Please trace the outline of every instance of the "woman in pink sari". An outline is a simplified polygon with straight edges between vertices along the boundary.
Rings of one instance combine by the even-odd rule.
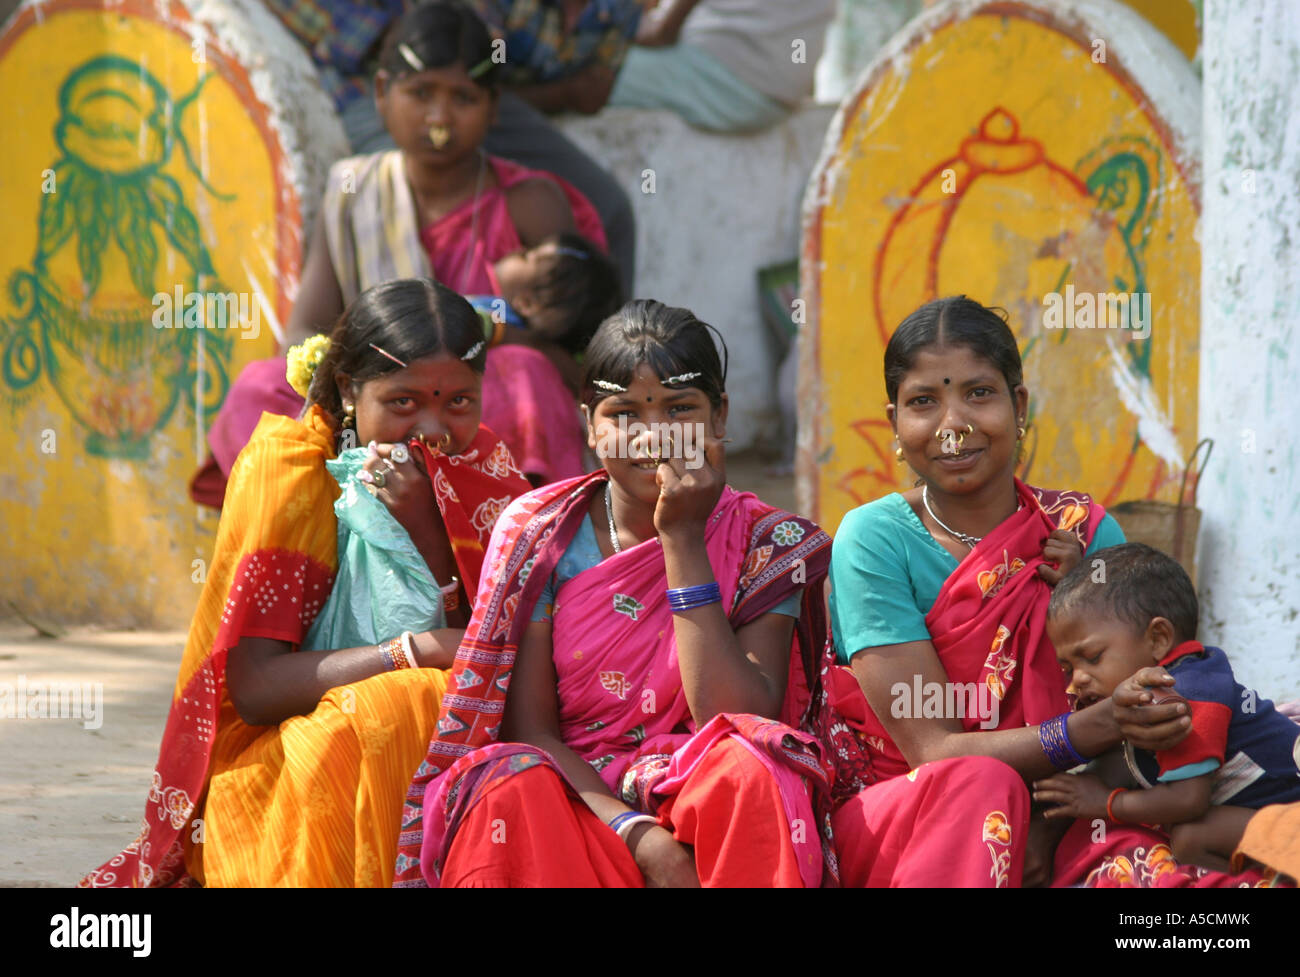
[[[866,504],[846,517],[835,540],[831,571],[833,651],[822,674],[821,727],[832,742],[838,766],[833,827],[845,885],[998,886],[1100,884],[1233,885],[1251,881],[1176,865],[1162,833],[1142,827],[1109,822],[1100,837],[1091,824],[1032,819],[1025,783],[1080,764],[1127,739],[1146,750],[1173,746],[1191,724],[1180,705],[1148,705],[1147,686],[1173,683],[1161,669],[1146,669],[1119,687],[1112,698],[1074,712],[1044,624],[1051,586],[1086,553],[1124,541],[1114,520],[1084,494],[1031,488],[1013,476],[1029,407],[1015,338],[1001,317],[965,296],[929,302],[899,325],[885,352],[888,416],[898,439],[897,456],[920,475],[917,488]],[[940,855],[933,844],[940,836],[950,840]]]
[[[558,233],[575,229],[603,250],[607,242],[596,211],[583,195],[559,177],[486,155],[480,147],[496,112],[495,64],[490,34],[474,14],[459,4],[429,3],[410,10],[386,38],[375,83],[379,112],[398,149],[340,160],[331,167],[323,202],[305,258],[300,286],[282,344],[284,350],[332,327],[345,306],[367,288],[392,279],[431,277],[463,295],[501,295],[494,265],[500,259]],[[583,473],[581,419],[562,375],[542,350],[510,343],[490,348],[483,380],[483,421],[505,441],[523,472],[536,484]],[[232,387],[212,434],[212,454],[191,488],[198,501],[219,506],[229,468],[264,412],[285,412],[285,403],[302,405],[285,381],[283,356],[276,365],[252,364]]]
[[[722,443],[726,414],[725,374],[708,329],[686,310],[635,301],[602,325],[588,350],[586,391],[590,445],[604,461],[604,470],[532,492],[509,506],[494,529],[473,619],[458,655],[434,740],[409,794],[394,884],[468,886],[814,886],[834,878],[833,855],[824,843],[830,770],[817,739],[797,730],[809,701],[809,671],[825,636],[821,591],[830,539],[813,524],[725,486]]]

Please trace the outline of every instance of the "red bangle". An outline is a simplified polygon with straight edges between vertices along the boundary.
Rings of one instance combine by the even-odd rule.
[[[1109,819],[1113,822],[1121,824],[1125,823],[1113,812],[1113,804],[1117,796],[1122,793],[1126,792],[1128,788],[1120,788],[1114,790],[1109,794],[1106,805],[1106,812]]]

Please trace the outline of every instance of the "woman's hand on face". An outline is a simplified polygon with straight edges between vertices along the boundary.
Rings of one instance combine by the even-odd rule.
[[[1122,736],[1136,748],[1154,752],[1173,748],[1185,738],[1192,727],[1186,704],[1180,702],[1153,706],[1149,686],[1164,687],[1174,686],[1175,679],[1163,667],[1151,666],[1140,670],[1119,684],[1112,695],[1112,714]]]
[[[677,841],[668,830],[658,825],[643,827],[639,825],[632,829],[633,833],[630,838],[632,854],[644,878],[648,888],[700,888],[693,855],[689,848]]]
[[[405,444],[401,445],[407,459],[403,461],[394,461],[392,457],[396,444],[373,444],[363,467],[376,482],[382,481],[384,485],[376,487],[376,497],[384,504],[417,544],[431,532],[436,533],[442,526],[431,482],[419,453],[410,451]]]
[[[1052,532],[1044,544],[1042,555],[1046,562],[1038,566],[1037,571],[1040,577],[1053,587],[1083,559],[1083,550],[1074,534],[1066,530],[1059,529]]]
[[[674,457],[682,446],[671,445],[656,472],[660,493],[654,513],[654,524],[660,536],[681,536],[685,538],[702,540],[705,528],[726,484],[724,442],[710,437],[701,437],[695,445],[696,453],[693,458]]]

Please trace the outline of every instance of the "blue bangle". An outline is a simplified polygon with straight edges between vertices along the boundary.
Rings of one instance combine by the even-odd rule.
[[[669,588],[666,592],[670,607],[673,613],[694,609],[713,603],[721,602],[720,587],[716,581],[707,584],[678,588]]]
[[[620,828],[624,823],[633,818],[642,816],[642,812],[631,810],[619,814],[608,823],[608,827],[617,833]]]
[[[1067,770],[1087,762],[1074,748],[1068,736],[1067,719],[1071,713],[1067,712],[1043,722],[1040,726],[1040,744],[1047,759],[1058,770]]]

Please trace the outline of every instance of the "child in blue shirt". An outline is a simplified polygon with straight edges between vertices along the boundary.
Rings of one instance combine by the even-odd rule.
[[[1192,724],[1187,736],[1174,748],[1153,754],[1124,746],[1124,759],[1136,790],[1108,785],[1095,773],[1061,774],[1035,783],[1035,800],[1057,804],[1047,817],[1109,818],[1117,822],[1170,825],[1171,847],[1177,860],[1225,871],[1251,814],[1264,805],[1300,800],[1300,727],[1274,709],[1273,704],[1237,683],[1224,652],[1195,641],[1199,609],[1193,585],[1178,562],[1144,544],[1130,543],[1097,551],[1096,560],[1080,563],[1057,584],[1049,605],[1047,630],[1081,709],[1111,695],[1116,686],[1142,668],[1159,664],[1172,676],[1174,693],[1186,700]],[[1169,694],[1165,688],[1152,687],[1153,702]]]

